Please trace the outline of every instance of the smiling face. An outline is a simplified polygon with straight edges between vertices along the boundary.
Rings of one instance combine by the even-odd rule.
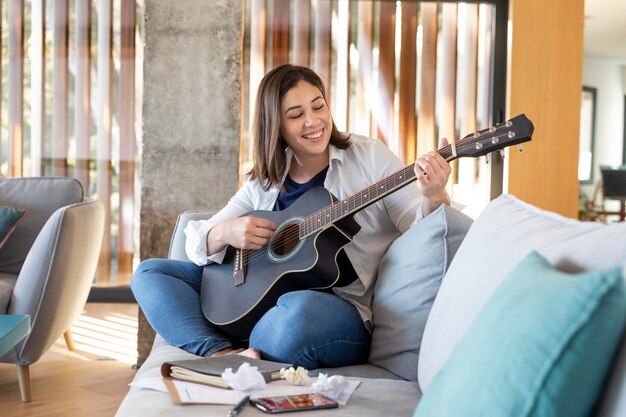
[[[285,94],[281,101],[281,135],[294,153],[294,157],[302,164],[315,163],[316,165],[322,161],[328,162],[328,149],[332,128],[332,116],[320,90],[306,81],[300,81]]]

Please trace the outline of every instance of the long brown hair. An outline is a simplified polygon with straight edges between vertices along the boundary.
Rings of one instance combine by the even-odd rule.
[[[319,76],[309,68],[285,64],[276,67],[266,74],[261,81],[258,90],[251,133],[253,145],[253,167],[248,173],[250,179],[257,179],[262,183],[264,190],[269,190],[272,186],[280,184],[286,167],[286,160],[285,151],[287,144],[280,134],[281,114],[281,102],[284,95],[300,81],[304,81],[319,89],[323,98],[327,102],[323,83]],[[333,120],[330,138],[330,143],[339,148],[344,149],[350,146],[349,137],[344,137],[338,130]]]

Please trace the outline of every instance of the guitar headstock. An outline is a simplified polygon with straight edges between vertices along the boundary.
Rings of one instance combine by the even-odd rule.
[[[514,145],[523,143],[531,140],[534,127],[532,123],[523,113],[504,122],[468,135],[457,141],[454,147],[450,145],[442,149],[445,153],[440,152],[444,158],[448,161],[463,157],[478,157]]]

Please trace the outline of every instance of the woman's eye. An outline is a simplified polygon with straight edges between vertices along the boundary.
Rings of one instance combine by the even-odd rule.
[[[320,107],[315,107],[314,110],[318,111],[322,109],[324,106],[322,105],[318,106]]]
[[[293,115],[289,118],[293,119],[296,119],[302,116],[302,113],[299,114],[295,115]]]

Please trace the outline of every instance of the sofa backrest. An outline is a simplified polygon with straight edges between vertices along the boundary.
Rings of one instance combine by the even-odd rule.
[[[185,251],[185,242],[186,238],[184,232],[185,227],[190,220],[201,220],[210,218],[218,212],[215,210],[191,210],[181,213],[178,217],[175,225],[170,244],[168,258],[189,261]]]
[[[81,183],[76,179],[61,177],[31,177],[27,178],[0,178],[0,205],[22,208],[27,211],[26,216],[17,224],[16,228],[0,252],[0,272],[18,274],[31,247],[40,231],[50,216],[59,208],[83,201],[83,189]]]

